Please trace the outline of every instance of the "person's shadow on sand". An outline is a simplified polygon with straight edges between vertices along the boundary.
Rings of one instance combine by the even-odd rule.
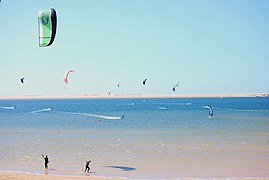
[[[49,171],[55,171],[57,170],[52,168],[50,169],[46,169],[44,170],[44,174],[47,175]]]
[[[82,172],[87,176],[91,176],[92,174],[96,174],[98,173],[94,172],[90,171],[92,172]]]

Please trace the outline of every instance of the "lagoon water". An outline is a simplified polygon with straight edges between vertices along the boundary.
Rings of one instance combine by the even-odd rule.
[[[261,177],[269,177],[269,97],[257,97],[253,98],[190,98],[130,99],[69,99],[47,100],[0,100],[0,171],[17,171],[44,174],[44,161],[40,155],[48,155],[50,161],[48,174],[86,176],[83,172],[86,160],[92,160],[91,167],[91,175],[110,177],[124,177],[134,179],[155,179],[188,177],[195,178],[202,178]],[[212,105],[214,112],[214,118],[209,118],[208,109],[203,106]]]

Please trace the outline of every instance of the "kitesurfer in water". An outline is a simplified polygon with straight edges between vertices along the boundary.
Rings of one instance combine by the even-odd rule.
[[[213,117],[213,109],[211,105],[208,105],[208,106],[210,109],[209,113],[210,117]]]
[[[90,160],[86,162],[86,163],[84,172],[88,171],[86,172],[89,173],[90,169],[89,165],[91,161],[92,160]]]
[[[48,169],[48,165],[49,161],[47,154],[45,158],[43,154],[42,155],[43,159],[44,157],[45,163],[45,169]]]
[[[126,116],[122,115],[121,118],[122,119]]]

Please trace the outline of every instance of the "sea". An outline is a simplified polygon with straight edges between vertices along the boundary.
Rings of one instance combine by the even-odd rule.
[[[80,99],[0,100],[0,171],[4,171],[73,176],[123,177],[129,179],[156,179],[193,178],[203,179],[214,178],[245,178],[254,177],[269,178],[269,97],[248,97],[242,98],[236,97],[224,98],[154,98]],[[91,160],[90,165],[91,169],[90,173],[84,173],[85,162]],[[48,170],[44,170],[44,161],[42,154],[49,157]],[[209,115],[208,105],[212,105],[214,116]]]

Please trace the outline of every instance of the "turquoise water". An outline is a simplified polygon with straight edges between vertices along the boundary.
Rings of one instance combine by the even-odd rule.
[[[86,160],[91,159],[92,175],[112,177],[143,178],[166,178],[189,177],[199,178],[222,177],[269,177],[269,97],[257,98],[220,98],[140,99],[82,99],[48,100],[0,100],[0,159],[0,171],[18,171],[38,173],[44,173],[42,154],[46,154],[50,159],[48,174],[86,176],[82,171]],[[214,110],[214,118],[209,118],[208,109],[203,106],[211,104]]]

